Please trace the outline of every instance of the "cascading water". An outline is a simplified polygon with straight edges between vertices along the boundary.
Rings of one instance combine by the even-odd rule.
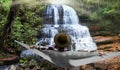
[[[58,33],[66,33],[70,35],[71,39],[72,42],[70,47],[69,50],[76,51],[81,51],[79,50],[88,51],[92,51],[97,49],[97,47],[92,38],[90,35],[89,30],[86,26],[83,26],[78,23],[80,23],[78,19],[78,17],[74,9],[68,6],[64,5],[48,5],[47,4],[46,9],[44,13],[44,26],[40,31],[39,41],[35,44],[37,45],[41,45],[45,44],[47,46],[45,47],[53,46],[55,44],[53,40],[55,35]]]

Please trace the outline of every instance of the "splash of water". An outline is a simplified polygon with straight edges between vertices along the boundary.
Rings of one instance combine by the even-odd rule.
[[[45,27],[40,30],[40,35],[41,35],[38,42],[37,41],[36,45],[42,45],[44,43],[48,46],[54,45],[54,40],[53,42],[54,36],[58,33],[66,33],[70,35],[72,41],[71,46],[67,49],[74,51],[84,50],[85,51],[92,51],[97,49],[96,45],[93,40],[91,36],[90,35],[89,30],[86,26],[82,26],[80,23],[79,25],[80,21],[79,23],[78,17],[74,9],[68,6],[64,5],[47,5],[46,9],[44,13],[44,21],[45,19],[44,26]]]

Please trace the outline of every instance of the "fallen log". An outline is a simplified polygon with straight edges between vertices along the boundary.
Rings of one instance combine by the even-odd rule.
[[[16,63],[19,61],[19,57],[16,55],[11,55],[8,57],[4,58],[0,58],[0,63],[1,61],[4,65],[8,65]]]

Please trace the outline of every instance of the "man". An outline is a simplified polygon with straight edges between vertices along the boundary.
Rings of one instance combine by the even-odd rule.
[[[70,47],[71,41],[71,39],[69,35],[64,33],[59,33],[55,35],[54,39],[55,45],[45,47],[47,46],[43,45],[45,46],[37,46],[33,45],[29,47],[32,49],[34,49],[35,48],[41,50],[52,50],[56,51],[56,50],[62,53],[62,54],[59,53],[58,52],[52,52],[52,51],[48,53],[52,53],[52,54],[49,55],[55,58],[54,59],[52,60],[56,61],[57,62],[58,60],[59,65],[60,64],[62,63],[60,63],[63,59],[60,61],[61,60],[59,58],[65,58],[64,60],[66,61],[70,59],[69,58],[73,58],[73,59],[76,58],[77,59],[84,58],[92,56],[100,55],[100,56],[104,54],[104,52],[98,52],[94,51],[93,53],[93,50],[90,54],[90,52],[82,51],[77,51],[82,53],[78,53],[77,53],[73,51],[72,52],[69,51],[71,51]],[[81,69],[85,69],[86,65],[83,65],[79,68]],[[52,56],[54,55],[54,53],[57,53],[58,57],[57,55],[57,57]],[[69,53],[68,54],[64,53],[64,54],[61,52],[65,52],[68,51]],[[63,69],[65,70],[66,68],[65,69],[63,68],[58,68],[58,70],[61,69]],[[76,55],[70,55],[70,53],[72,54],[75,53]],[[77,55],[81,55],[81,56],[77,57],[79,56],[75,56]],[[64,66],[69,66],[69,64],[68,64]],[[68,58],[66,58],[68,56],[70,57]],[[59,57],[60,55],[62,57]],[[65,55],[67,56],[62,56]],[[59,59],[59,62],[58,59],[57,61],[58,58]],[[70,62],[65,62],[68,63]],[[80,54],[84,54],[82,55]],[[78,67],[77,69],[79,69]],[[54,60],[55,59],[57,59],[55,60]]]

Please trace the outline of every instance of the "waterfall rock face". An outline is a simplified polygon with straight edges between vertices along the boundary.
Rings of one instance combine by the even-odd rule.
[[[80,50],[87,51],[92,51],[97,49],[97,47],[92,38],[90,35],[89,30],[86,26],[82,26],[79,21],[78,18],[78,17],[74,9],[68,6],[64,5],[47,5],[44,13],[44,27],[40,30],[40,34],[38,42],[37,41],[36,45],[46,45],[46,47],[47,47],[55,45],[54,40],[54,36],[58,33],[68,33],[66,34],[70,35],[71,39],[71,44],[69,48],[68,46],[68,50],[75,51],[82,51]]]

